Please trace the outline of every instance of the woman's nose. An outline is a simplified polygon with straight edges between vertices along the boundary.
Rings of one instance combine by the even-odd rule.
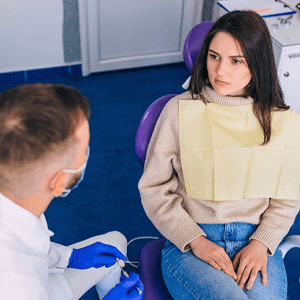
[[[217,68],[217,75],[220,76],[226,75],[228,71],[228,66],[226,62],[227,61],[223,61],[221,60]]]

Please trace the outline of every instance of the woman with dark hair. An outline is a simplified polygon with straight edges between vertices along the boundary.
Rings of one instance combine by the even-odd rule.
[[[261,17],[256,13],[249,11],[234,11],[220,19],[211,29],[207,35],[200,51],[192,73],[192,78],[189,88],[191,91],[192,95],[196,95],[201,94],[202,89],[205,85],[212,87],[209,81],[208,72],[206,65],[207,58],[209,53],[209,46],[216,33],[221,32],[229,34],[234,40],[238,42],[244,55],[243,63],[248,67],[251,74],[251,80],[245,88],[245,94],[242,96],[251,96],[253,99],[253,112],[258,119],[262,127],[264,134],[264,143],[268,143],[271,135],[271,112],[274,108],[287,110],[290,106],[286,106],[283,100],[283,94],[280,86],[278,80],[277,72],[274,60],[271,38],[267,26]]]
[[[148,148],[144,171],[139,186],[143,206],[149,218],[167,240],[162,253],[162,271],[165,282],[174,299],[277,299],[287,299],[287,283],[282,254],[277,248],[292,225],[299,210],[300,158],[300,116],[294,112],[284,103],[283,94],[278,81],[270,35],[263,19],[256,13],[249,11],[234,11],[223,16],[214,24],[205,39],[193,70],[188,91],[171,99],[166,105],[157,122]]]

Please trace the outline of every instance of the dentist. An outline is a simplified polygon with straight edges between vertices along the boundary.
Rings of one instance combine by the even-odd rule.
[[[50,85],[37,84],[15,87],[0,94],[0,298],[7,300],[61,300],[78,299],[95,284],[100,298],[106,300],[129,299],[139,300],[143,297],[135,287],[144,290],[137,274],[131,273],[129,279],[121,278],[120,284],[120,269],[116,263],[116,259],[126,260],[126,239],[120,232],[110,232],[67,247],[50,242],[50,238],[53,234],[48,228],[44,213],[54,197],[67,196],[79,183],[83,178],[88,159],[90,137],[89,124],[90,108],[88,100],[76,89],[62,85]]]

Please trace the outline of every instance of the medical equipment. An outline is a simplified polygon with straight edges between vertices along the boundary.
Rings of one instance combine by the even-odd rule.
[[[278,30],[281,25],[285,24],[287,28],[288,27],[292,24],[291,23],[289,20],[294,16],[292,15],[288,17],[289,18],[284,19],[280,17],[278,17],[277,22],[277,24],[273,24],[272,27],[274,31]]]
[[[123,269],[125,266],[125,262],[122,260],[117,258],[116,261],[119,266],[121,270],[123,275],[127,278],[129,278],[129,276],[127,272]],[[140,294],[142,294],[142,292],[136,285],[135,288],[139,293]]]

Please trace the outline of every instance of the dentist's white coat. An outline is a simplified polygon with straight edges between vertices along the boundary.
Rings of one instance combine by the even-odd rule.
[[[72,298],[73,293],[64,275],[64,270],[68,264],[72,249],[61,245],[50,242],[50,238],[53,234],[48,228],[44,214],[39,219],[31,213],[8,199],[0,193],[0,299],[11,300],[66,300]]]

